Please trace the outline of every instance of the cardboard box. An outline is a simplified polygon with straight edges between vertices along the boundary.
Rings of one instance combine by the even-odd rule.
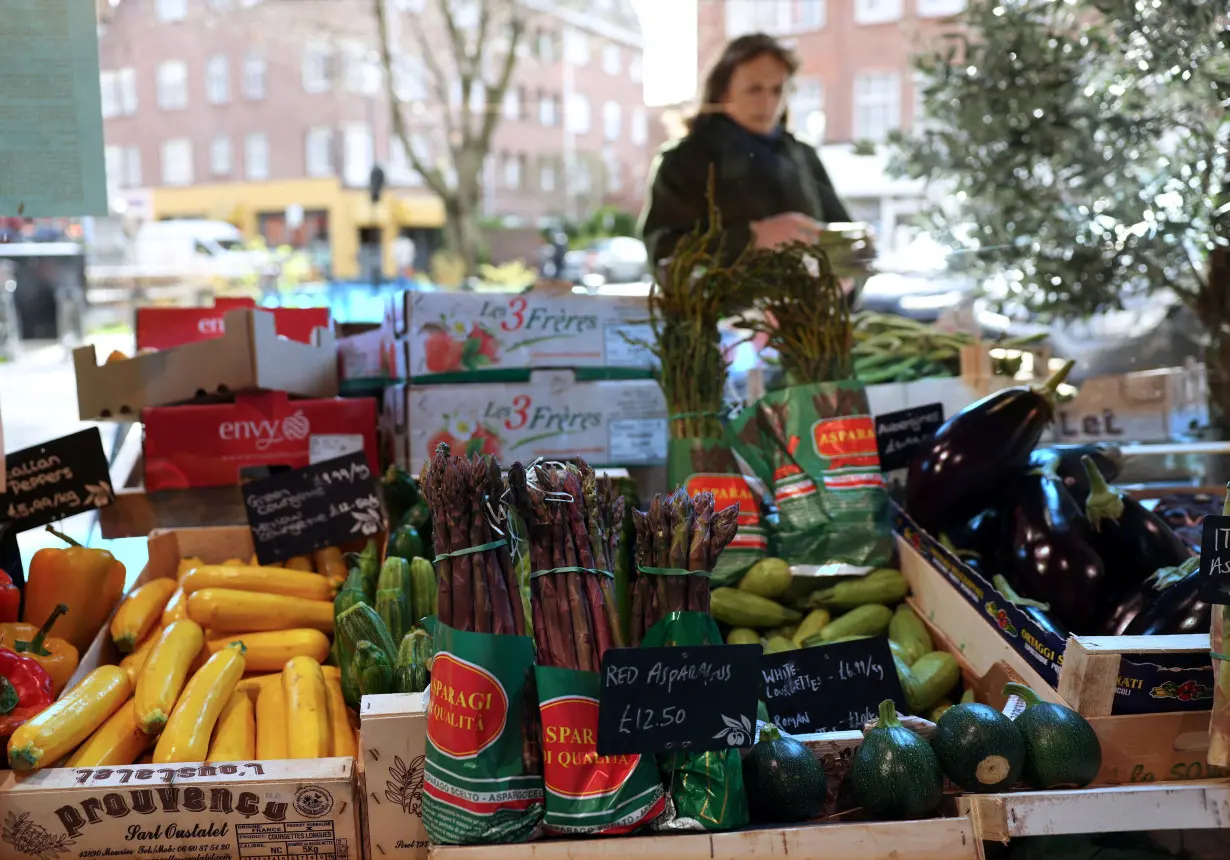
[[[1059,404],[1048,438],[1057,443],[1112,442],[1165,442],[1188,436],[1209,423],[1207,383],[1204,365],[1187,366],[1092,378],[1081,383],[1073,400]]]
[[[369,398],[355,399],[289,400],[284,392],[239,393],[234,403],[146,408],[142,413],[145,431],[143,444],[146,491],[239,484],[241,469],[257,466],[288,466],[295,469],[362,449],[374,471],[380,467],[376,439],[377,404]]]
[[[225,332],[224,313],[236,309],[256,309],[256,302],[246,298],[217,298],[213,307],[143,307],[136,310],[136,346],[138,350],[162,350],[221,336]],[[331,325],[329,308],[273,308],[267,310],[273,315],[277,334],[290,340],[303,343],[312,343],[313,333],[316,328],[327,328]]]
[[[455,452],[471,451],[491,454],[503,461],[583,457],[593,465],[637,466],[665,463],[667,442],[666,405],[657,382],[648,380],[578,382],[570,372],[537,371],[528,382],[438,386],[396,386],[385,394],[387,422],[395,442],[398,464],[414,472],[439,442],[447,442]]]
[[[398,356],[402,352],[387,326],[380,326],[373,329],[341,338],[338,342],[339,375],[342,382],[366,382],[370,381],[389,382],[398,381],[404,378],[404,362],[399,363]]]
[[[120,418],[133,421],[143,408],[183,403],[202,397],[255,389],[278,390],[299,397],[335,397],[338,392],[336,345],[333,333],[326,328],[316,328],[311,346],[278,337],[272,313],[237,308],[225,314],[225,332],[219,337],[100,365],[93,344],[73,351],[80,419],[85,420]]]
[[[426,740],[426,693],[365,696],[362,703],[359,754],[364,812],[362,830],[364,849],[368,858],[384,860],[423,860],[428,854],[428,838],[422,822],[422,796]]]
[[[646,302],[643,298],[581,295],[547,290],[535,290],[523,293],[406,292],[393,297],[387,319],[392,332],[403,344],[404,378],[421,381],[434,378],[440,381],[512,369],[557,368],[617,368],[641,370],[647,376],[656,363],[648,347],[628,341],[652,342]]]
[[[1042,629],[998,592],[988,580],[964,564],[898,509],[895,514],[900,562],[919,612],[952,638],[980,671],[986,669],[979,662],[1005,660],[1045,699],[1063,702],[1089,716],[1209,711],[1212,704],[1213,677],[1206,636],[1074,637],[1065,641]],[[1116,663],[1107,675],[1105,662],[1087,671],[1076,652],[1105,647],[1113,653]],[[1079,697],[1072,692],[1062,697],[1065,673],[1069,690],[1087,688]],[[962,637],[974,637],[977,648],[967,649]],[[1076,655],[1076,668],[1066,665]]]

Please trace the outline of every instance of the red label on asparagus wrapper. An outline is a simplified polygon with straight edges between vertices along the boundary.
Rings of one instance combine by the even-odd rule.
[[[547,792],[574,798],[599,797],[619,791],[640,763],[640,755],[599,755],[596,748],[597,742],[599,703],[597,699],[580,696],[568,696],[540,703],[543,735],[543,775]]]
[[[433,661],[429,703],[428,737],[437,750],[451,757],[461,759],[474,757],[496,741],[503,731],[508,715],[508,697],[502,685],[492,674],[481,667],[460,659],[450,653],[439,653]]]
[[[705,490],[714,494],[715,506],[719,510],[734,504],[739,505],[738,522],[739,529],[727,547],[736,550],[744,549],[758,551],[767,551],[767,538],[762,530],[760,514],[760,503],[747,481],[741,475],[701,473],[691,475],[684,481],[684,488],[689,495],[693,496]]]
[[[813,442],[817,454],[830,462],[829,471],[845,469],[870,469],[879,470],[879,458],[873,417],[867,415],[818,420],[812,427]]]

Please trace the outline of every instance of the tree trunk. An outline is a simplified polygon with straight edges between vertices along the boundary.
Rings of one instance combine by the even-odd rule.
[[[482,246],[482,236],[479,223],[478,208],[475,200],[466,200],[461,191],[445,200],[446,221],[444,231],[447,248],[463,260],[468,274],[476,273]]]

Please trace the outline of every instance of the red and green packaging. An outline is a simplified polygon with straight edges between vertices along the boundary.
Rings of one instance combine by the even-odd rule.
[[[770,392],[742,413],[732,425],[732,443],[772,489],[779,517],[774,534],[776,553],[791,564],[838,566],[837,572],[858,572],[888,563],[892,550],[889,497],[880,467],[875,430],[864,387],[856,381],[838,381],[791,386]]]
[[[542,776],[528,769],[523,758],[523,737],[537,728],[527,724],[526,713],[533,705],[533,642],[527,637],[463,632],[437,622],[434,634],[435,647],[428,704],[423,820],[431,842],[439,844],[504,844],[528,841],[539,836],[544,806]]]

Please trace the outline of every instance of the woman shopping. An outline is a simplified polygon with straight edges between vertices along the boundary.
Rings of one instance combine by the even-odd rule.
[[[705,78],[699,108],[686,136],[664,148],[655,163],[649,201],[642,217],[642,236],[655,267],[672,254],[679,239],[708,221],[707,185],[711,165],[715,176],[715,202],[722,218],[724,255],[729,262],[750,244],[766,249],[793,242],[814,243],[826,223],[851,221],[813,147],[792,137],[783,127],[791,83],[799,62],[791,51],[766,34],[741,36],[728,44]]]

